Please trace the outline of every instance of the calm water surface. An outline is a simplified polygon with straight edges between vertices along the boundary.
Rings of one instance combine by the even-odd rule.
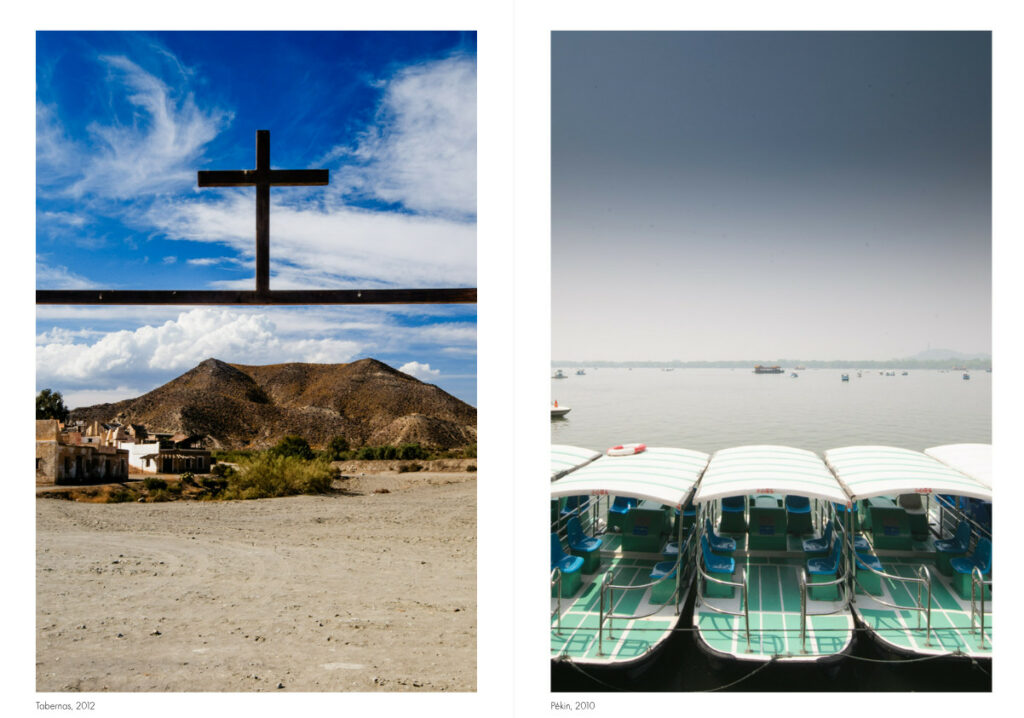
[[[750,369],[595,369],[584,367],[587,375],[575,376],[576,367],[563,366],[567,379],[551,380],[552,400],[572,409],[565,419],[551,421],[552,442],[601,450],[620,443],[641,442],[653,446],[670,446],[710,452],[733,446],[768,443],[786,445],[818,452],[849,445],[880,444],[919,450],[946,443],[991,443],[991,372],[970,372],[970,380],[964,380],[960,371],[910,370],[908,375],[884,376],[875,371],[848,371],[850,382],[841,382],[841,369],[815,369],[772,375],[757,375]]]

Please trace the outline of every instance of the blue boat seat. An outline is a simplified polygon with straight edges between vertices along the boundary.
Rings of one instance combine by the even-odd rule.
[[[808,497],[797,495],[786,495],[785,500],[785,504],[787,515],[787,532],[797,535],[811,533],[813,530],[813,526],[810,501]]]
[[[974,567],[978,567],[982,575],[989,575],[991,568],[991,542],[986,538],[980,538],[972,555],[953,559],[951,561],[951,565],[955,573],[972,573]]]
[[[809,514],[811,510],[809,498],[804,496],[790,495],[786,495],[785,500],[786,509],[789,513],[802,514]]]
[[[649,575],[650,582],[654,582],[663,578],[667,579],[651,588],[650,602],[654,604],[663,604],[667,603],[671,600],[676,588],[675,582],[670,579],[675,576],[676,566],[675,561],[666,561],[655,564]]]
[[[721,500],[721,521],[719,527],[721,531],[739,533],[744,533],[747,529],[745,515],[746,503],[746,499],[743,495],[726,497]]]
[[[958,558],[953,558],[950,562],[954,575],[954,583],[962,599],[969,599],[971,595],[971,581],[974,567],[978,568],[983,577],[990,575],[992,564],[992,551],[991,542],[986,538],[979,538],[972,555]],[[986,597],[990,596],[990,591],[986,586],[984,589]]]
[[[735,559],[731,557],[719,556],[713,553],[710,548],[707,535],[701,535],[701,547],[705,565],[707,572],[712,573],[718,573],[733,574],[735,570]]]
[[[822,537],[813,539],[807,539],[803,541],[803,551],[806,553],[826,553],[832,544],[833,532],[834,529],[832,520],[829,520],[823,533]]]
[[[961,521],[958,525],[956,530],[952,539],[935,541],[934,546],[936,551],[942,553],[959,554],[963,554],[967,553],[969,544],[971,530],[969,524],[965,521]]]
[[[609,509],[609,512],[620,514],[624,514],[637,505],[637,498],[617,496]]]
[[[705,531],[711,550],[715,552],[724,553],[732,553],[736,548],[736,543],[734,539],[727,537],[720,536],[715,534],[710,518],[705,518]]]
[[[810,575],[830,575],[835,576],[838,569],[840,553],[840,541],[837,536],[833,542],[831,551],[828,556],[811,558],[807,560],[807,570]]]
[[[583,512],[589,505],[589,496],[585,495],[580,496],[570,496],[566,497],[566,501],[560,515],[563,517],[578,511]]]
[[[855,552],[864,553],[869,553],[871,550],[871,546],[865,537],[855,535],[853,539],[853,547]]]
[[[879,595],[882,593],[881,582],[882,577],[872,571],[883,571],[882,565],[879,559],[875,555],[856,553],[857,581],[856,589],[858,593],[862,593],[866,592],[873,595]]]
[[[573,516],[569,520],[567,524],[567,537],[569,546],[572,551],[577,551],[589,553],[598,550],[601,545],[601,539],[594,537],[588,537],[584,533],[577,517]]]
[[[561,571],[562,579],[562,597],[569,597],[576,593],[582,582],[581,570],[584,562],[583,558],[566,554],[562,547],[557,533],[551,533],[551,571],[557,568]],[[557,586],[552,588],[557,591]]]
[[[582,558],[584,562],[582,572],[587,575],[596,573],[601,564],[600,548],[602,543],[600,538],[586,536],[583,531],[578,518],[572,515],[567,522],[567,541],[572,554]]]
[[[841,554],[840,549],[841,543],[840,538],[835,536],[830,554],[826,557],[815,557],[807,560],[807,572],[810,577],[811,584],[818,583],[828,583],[835,580],[838,572]],[[839,600],[839,589],[837,585],[828,585],[820,587],[808,586],[810,597],[817,600]]]

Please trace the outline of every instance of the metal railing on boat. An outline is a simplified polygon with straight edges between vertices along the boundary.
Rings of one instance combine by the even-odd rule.
[[[972,570],[971,581],[971,632],[974,633],[976,629],[976,620],[980,620],[980,644],[981,648],[985,648],[985,599],[986,591],[992,584],[991,580],[986,581],[983,577],[979,567],[975,566]],[[980,609],[977,613],[976,619],[976,589],[980,596]]]
[[[562,572],[557,566],[551,571],[551,589],[557,589],[556,593],[557,601],[555,610],[552,615],[556,617],[556,635],[561,636],[561,605],[562,583]]]
[[[706,572],[703,567],[704,559],[702,555],[695,563],[698,576],[697,584],[696,605],[701,605],[716,613],[735,616],[743,618],[746,638],[747,652],[751,652],[750,628],[748,598],[747,576],[745,570],[743,580],[738,582],[713,577]],[[711,581],[717,584],[741,589],[741,603],[743,608],[742,612],[725,609],[706,602],[703,593],[702,583],[700,579]]]
[[[801,653],[806,654],[806,628],[808,616],[825,616],[840,613],[847,610],[850,602],[850,590],[848,585],[846,572],[842,571],[834,580],[826,582],[814,582],[814,588],[822,588],[834,585],[838,586],[842,592],[840,607],[831,611],[809,614],[807,610],[807,597],[808,585],[806,577],[806,569],[801,568],[798,577],[798,583],[800,590],[801,600],[800,641]]]
[[[932,586],[931,570],[924,564],[919,565],[916,571],[917,576],[900,576],[877,570],[865,564],[863,568],[857,568],[853,576],[854,585],[860,585],[867,593],[867,587],[858,580],[857,575],[860,571],[870,571],[878,576],[892,581],[917,585],[916,606],[906,606],[890,603],[872,595],[872,600],[881,605],[898,610],[917,611],[917,629],[921,629],[921,612],[926,615],[926,627],[925,646],[930,646],[931,624]],[[927,600],[923,604],[921,598],[922,590],[926,591]]]
[[[616,615],[613,610],[615,604],[614,593],[617,590],[622,592],[635,591],[643,592],[668,580],[676,580],[676,586],[668,603],[674,603],[676,615],[679,613],[682,590],[691,581],[691,571],[683,572],[683,567],[692,565],[693,541],[695,532],[691,532],[684,541],[680,538],[681,545],[673,569],[664,576],[649,583],[638,585],[615,585],[616,572],[609,571],[600,580],[599,616],[598,633],[598,655],[604,655],[603,640],[606,621],[608,625],[608,637],[614,640],[614,618],[627,619],[645,618],[661,611],[660,607],[649,613],[641,615],[631,614]]]

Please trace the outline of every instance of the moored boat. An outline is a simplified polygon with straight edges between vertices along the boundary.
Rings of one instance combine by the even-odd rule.
[[[692,620],[701,649],[720,659],[750,662],[828,663],[841,659],[852,646],[855,628],[846,578],[848,545],[841,537],[836,507],[848,504],[845,493],[819,457],[810,451],[782,446],[749,446],[720,450],[713,455],[696,492],[698,539],[696,596]]]
[[[563,379],[568,378],[566,374],[560,369],[558,369],[552,376],[553,379]]]
[[[952,656],[991,660],[991,605],[992,571],[990,538],[980,535],[967,520],[959,520],[952,536],[930,522],[932,497],[944,495],[991,501],[991,487],[921,452],[885,446],[855,446],[825,451],[825,461],[857,508],[846,521],[864,533],[876,561],[850,564],[850,581],[861,591],[852,605],[856,616],[874,640],[889,652],[918,656]]]
[[[551,496],[575,507],[567,512],[563,508],[551,531],[551,659],[595,666],[635,667],[649,659],[675,630],[692,581],[694,534],[686,530],[683,511],[710,456],[701,452],[624,444],[551,483]]]

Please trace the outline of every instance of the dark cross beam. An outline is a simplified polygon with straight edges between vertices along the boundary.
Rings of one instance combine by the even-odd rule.
[[[318,186],[327,185],[329,181],[329,170],[270,170],[270,134],[268,130],[258,130],[256,134],[256,170],[198,171],[198,187],[219,187],[256,186],[256,293],[262,295],[269,293],[269,236],[270,214],[270,186]]]
[[[257,191],[256,212],[256,291],[160,290],[36,290],[36,304],[169,305],[268,305],[476,303],[477,290],[473,288],[345,290],[297,290],[271,291],[269,287],[269,191],[271,186],[321,186],[329,183],[329,170],[270,170],[270,139],[268,130],[258,130],[256,140],[256,170],[219,170],[198,172],[198,187],[255,186]]]

